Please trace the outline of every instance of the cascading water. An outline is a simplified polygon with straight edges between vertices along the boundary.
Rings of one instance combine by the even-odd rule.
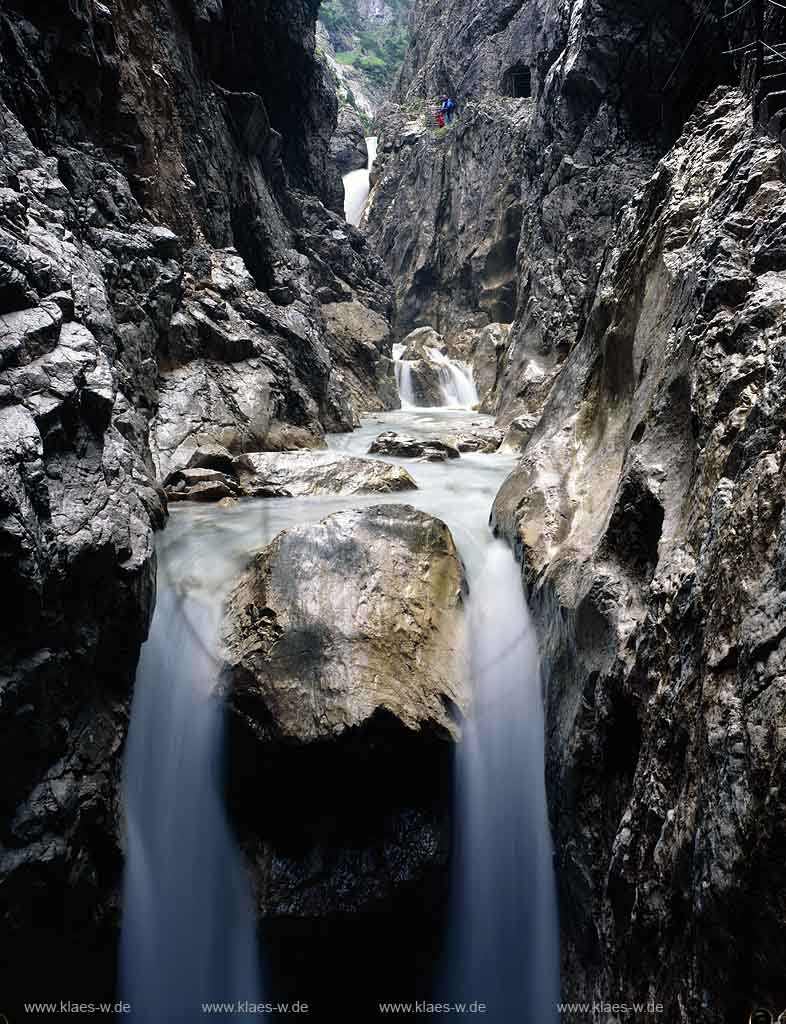
[[[544,721],[537,642],[522,590],[518,568],[508,548],[495,541],[471,593],[469,617],[474,696],[458,757],[456,818],[457,830],[449,938],[440,987],[440,999],[487,1005],[484,1019],[500,1024],[523,1021],[553,1024],[558,1020],[559,972],[557,902],[544,782]]]
[[[121,957],[121,988],[131,1007],[130,1020],[143,1024],[159,1021],[190,1023],[203,1018],[203,1004],[232,1001],[260,1002],[258,954],[250,885],[230,828],[221,791],[223,720],[220,701],[211,694],[216,682],[216,662],[213,653],[220,604],[183,596],[171,587],[160,589],[151,632],[140,659],[125,759],[123,789],[127,828],[127,853]],[[258,1020],[253,1013],[235,1012],[230,1014],[210,1013],[210,1020]]]
[[[122,991],[137,1024],[167,1020],[184,1024],[203,1019],[202,1004],[243,1000],[260,1002],[254,911],[248,880],[227,819],[221,789],[223,731],[220,701],[211,696],[216,681],[215,640],[223,595],[252,552],[291,525],[317,521],[342,508],[402,502],[400,493],[250,500],[228,509],[177,505],[159,542],[162,581],[150,636],[140,660],[124,773],[124,794],[128,834],[121,963]],[[470,591],[468,610],[476,695],[458,755],[457,808],[458,835],[449,934],[437,997],[447,1002],[483,1002],[489,1007],[484,1019],[505,1024],[515,1020],[554,1023],[558,986],[555,897],[543,779],[543,720],[536,647],[515,561],[507,548],[490,540],[487,511],[515,458],[499,454],[463,453],[461,459],[438,463],[382,458],[408,467],[419,485],[406,501],[448,523],[466,565]],[[386,413],[374,416],[351,434],[330,436],[329,447],[355,455],[366,454],[372,439],[383,429],[402,429],[424,438],[491,423],[490,418],[455,408]],[[215,1019],[251,1019],[238,1012]],[[194,572],[198,572],[200,591],[194,591]]]
[[[436,348],[430,347],[425,350],[429,360],[437,368],[443,407],[470,409],[480,401],[474,381],[471,367],[466,363],[448,358]],[[418,405],[416,392],[413,384],[411,360],[401,358],[406,349],[403,344],[395,344],[392,351],[395,377],[403,410],[410,410],[424,407]]]
[[[465,363],[450,359],[435,348],[429,348],[428,352],[431,359],[439,368],[440,386],[445,400],[444,405],[448,406],[471,407],[478,403],[479,398],[473,377],[471,368]]]
[[[366,142],[368,153],[368,162],[367,167],[351,172],[343,177],[345,196],[344,208],[347,222],[355,226],[359,225],[363,215],[370,191],[370,173],[377,155],[377,137],[367,137]]]
[[[416,408],[415,395],[412,379],[411,362],[401,359],[405,346],[401,344],[394,344],[392,351],[395,377],[402,409],[407,410]]]

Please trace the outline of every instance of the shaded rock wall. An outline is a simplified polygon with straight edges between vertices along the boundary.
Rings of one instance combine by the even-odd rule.
[[[11,0],[0,12],[0,358],[0,570],[8,614],[3,618],[0,672],[0,917],[6,938],[2,959],[3,992],[98,995],[98,987],[111,985],[117,885],[121,864],[117,794],[119,762],[138,650],[147,630],[155,579],[153,532],[165,519],[162,485],[170,467],[198,444],[218,441],[231,451],[323,444],[325,428],[348,429],[365,401],[373,405],[376,364],[390,339],[378,329],[367,375],[349,395],[342,374],[343,349],[327,335],[320,304],[350,303],[386,326],[388,278],[361,235],[330,210],[341,206],[340,178],[328,155],[337,109],[331,85],[313,51],[317,0],[280,4],[250,0],[46,3]],[[30,989],[26,968],[45,956],[52,969]]]
[[[383,121],[379,183],[369,213],[369,231],[397,282],[397,320],[405,330],[418,323],[434,321],[449,335],[480,310],[482,320],[515,322],[500,414],[508,420],[542,405],[555,370],[580,334],[594,289],[605,242],[619,212],[648,176],[697,98],[727,73],[717,12],[708,11],[695,37],[691,57],[677,65],[677,59],[704,5],[691,3],[548,0],[487,0],[479,5],[457,1],[419,4],[414,13],[412,39],[396,97],[404,112]],[[435,97],[448,92],[457,100],[459,117],[455,128],[439,139],[427,117]],[[425,101],[426,115],[416,111]]]
[[[480,299],[487,240],[500,238],[495,213],[514,208],[520,227],[514,254],[500,272],[515,300],[507,349],[500,361],[488,359],[489,407],[516,429],[524,457],[495,502],[494,523],[516,546],[539,627],[548,682],[547,776],[561,892],[564,998],[604,1000],[614,994],[663,1002],[668,1021],[713,1023],[747,1018],[753,1005],[786,1006],[781,970],[784,909],[782,756],[784,438],[782,312],[783,153],[750,128],[750,103],[735,90],[711,92],[737,74],[720,51],[751,38],[753,7],[722,20],[738,6],[689,3],[563,2],[460,3],[418,5],[395,108],[387,111],[369,227],[384,259],[397,276],[397,323],[401,330],[432,320],[456,347],[477,336],[460,328],[490,316]],[[421,104],[447,91],[459,102],[459,122],[444,138],[430,129]],[[489,113],[483,152],[476,147],[478,111]],[[782,39],[781,14],[769,10],[765,32]]]
[[[497,496],[494,521],[522,554],[525,584],[539,625],[548,680],[547,776],[560,879],[565,999],[601,998],[610,991],[663,1001],[669,1021],[718,1023],[746,1018],[755,1004],[781,1008],[786,999],[782,970],[786,882],[783,866],[783,719],[786,654],[786,526],[783,479],[786,451],[786,350],[783,342],[786,192],[781,149],[752,130],[748,100],[735,89],[717,92],[689,121],[683,135],[623,217],[611,241],[585,333],[567,361],[520,463]]]

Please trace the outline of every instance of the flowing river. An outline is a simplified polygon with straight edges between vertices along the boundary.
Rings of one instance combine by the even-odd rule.
[[[445,521],[451,529],[467,570],[475,699],[458,759],[456,848],[450,933],[439,975],[440,999],[487,1003],[486,1021],[554,1021],[558,986],[555,900],[543,775],[543,716],[536,641],[522,594],[519,570],[508,548],[493,539],[487,524],[492,500],[515,460],[505,454],[467,454],[440,464],[384,457],[407,467],[420,489],[391,495],[246,500],[232,507],[174,505],[167,530],[159,537],[159,587],[157,609],[139,667],[125,767],[128,842],[122,972],[124,996],[139,1010],[133,1020],[195,1020],[202,1002],[256,998],[260,990],[250,888],[232,839],[220,794],[223,730],[220,708],[211,693],[216,675],[216,633],[223,597],[251,554],[285,528],[315,521],[347,507],[406,502]],[[428,438],[491,423],[492,419],[460,408],[411,409],[369,416],[354,433],[329,438],[332,449],[364,456],[374,436],[390,429]]]

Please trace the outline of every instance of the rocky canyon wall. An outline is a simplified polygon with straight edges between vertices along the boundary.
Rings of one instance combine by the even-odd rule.
[[[514,322],[509,361],[499,407],[506,420],[539,407],[560,363],[580,334],[595,285],[604,245],[616,217],[650,173],[697,98],[724,75],[720,21],[712,11],[702,20],[693,43],[693,60],[676,61],[701,12],[701,4],[541,1],[454,3],[421,3],[413,13],[412,41],[399,82],[396,103],[383,118],[378,179],[369,214],[369,232],[396,280],[397,325],[402,333],[425,322],[452,336],[468,325],[493,321]],[[435,100],[445,93],[455,98],[460,116],[451,130],[435,133],[432,117]]]
[[[594,2],[420,4],[395,106],[387,111],[368,229],[396,280],[397,330],[430,321],[460,346],[467,326],[498,319],[512,322],[489,406],[504,426],[517,417],[522,459],[494,503],[493,525],[514,544],[539,632],[547,685],[547,776],[561,903],[563,992],[566,1001],[633,999],[663,1003],[667,1021],[710,1024],[746,1019],[755,1005],[786,1006],[782,969],[786,887],[783,871],[783,687],[786,635],[784,558],[783,223],[786,212],[783,151],[752,127],[750,100],[734,86],[737,71],[721,51],[751,38],[750,11],[725,19],[737,5]],[[459,102],[459,122],[444,133],[430,126],[422,108],[444,92]],[[769,12],[766,31],[776,40],[777,18]]]
[[[351,428],[360,409],[382,407],[374,385],[390,343],[388,278],[363,237],[340,218],[341,182],[328,151],[336,114],[335,95],[313,50],[317,0],[278,3],[243,0],[79,0],[65,5],[12,0],[0,10],[0,370],[0,544],[4,605],[0,675],[0,920],[3,926],[3,991],[23,991],[35,963],[47,962],[46,978],[36,977],[35,998],[111,988],[121,855],[117,780],[135,665],[150,617],[155,583],[154,530],[164,524],[168,479],[206,445],[219,453],[324,446],[324,430]]]
[[[783,690],[786,659],[784,472],[786,422],[783,337],[785,191],[781,148],[754,134],[747,100],[734,89],[717,92],[689,121],[684,134],[622,219],[610,244],[586,330],[566,362],[518,468],[502,488],[494,508],[495,526],[513,541],[523,561],[525,583],[539,626],[548,681],[547,776],[559,870],[563,929],[563,982],[567,999],[614,992],[640,993],[669,1007],[667,1020],[717,1023],[746,1018],[754,1005],[777,1006],[786,1000],[782,970],[786,881],[779,851],[783,849]]]

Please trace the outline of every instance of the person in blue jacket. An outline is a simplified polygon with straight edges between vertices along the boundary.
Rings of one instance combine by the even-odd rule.
[[[447,96],[444,99],[441,110],[443,117],[447,126],[451,124],[455,114],[455,103],[451,97]]]

